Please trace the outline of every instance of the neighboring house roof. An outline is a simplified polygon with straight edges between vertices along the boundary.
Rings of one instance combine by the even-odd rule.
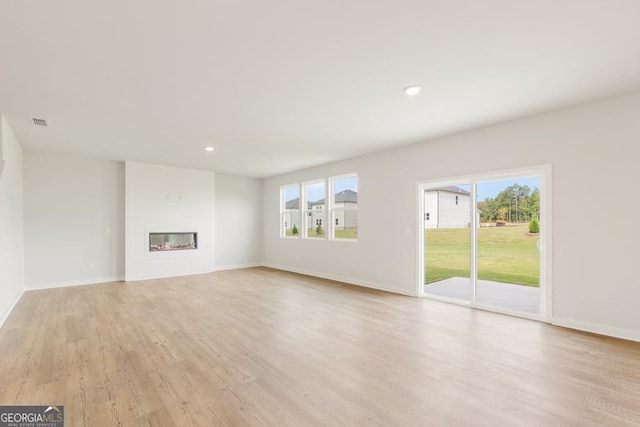
[[[345,203],[343,202],[358,203],[358,193],[352,190],[348,189],[335,194],[335,203]],[[309,205],[325,204],[325,200],[324,198],[314,202],[309,202]]]
[[[335,195],[335,201],[336,203],[341,202],[348,202],[357,203],[358,201],[358,193],[352,190],[348,189],[340,192]]]
[[[300,200],[299,197],[288,201],[286,201],[285,206],[286,209],[299,209]]]
[[[459,194],[470,195],[470,192],[456,186],[445,186],[447,187],[442,187],[429,190],[427,191],[444,191]]]

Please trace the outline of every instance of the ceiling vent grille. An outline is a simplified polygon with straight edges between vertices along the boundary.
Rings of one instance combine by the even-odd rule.
[[[47,121],[45,119],[37,118],[32,118],[33,123],[37,126],[48,127]]]

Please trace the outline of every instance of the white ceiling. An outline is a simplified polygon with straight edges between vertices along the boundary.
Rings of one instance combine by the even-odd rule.
[[[134,160],[263,177],[333,161],[640,88],[640,0],[325,0],[321,1],[287,0],[134,0],[89,1],[85,0],[2,0],[0,7],[0,108],[26,149],[48,151],[119,160]],[[418,97],[408,98],[401,89],[411,84],[424,86]],[[28,118],[39,117],[49,120],[49,128],[35,127]],[[206,144],[217,147],[213,154],[203,152]]]

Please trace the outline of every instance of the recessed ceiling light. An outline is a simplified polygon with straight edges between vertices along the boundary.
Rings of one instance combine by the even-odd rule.
[[[422,89],[421,86],[416,85],[412,85],[405,88],[404,89],[405,94],[409,96],[413,96],[418,94],[421,90]]]
[[[214,147],[208,146],[206,148],[205,146],[205,151],[209,152],[213,152],[215,149]]]

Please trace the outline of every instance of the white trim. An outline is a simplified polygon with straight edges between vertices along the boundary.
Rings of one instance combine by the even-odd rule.
[[[298,236],[286,236],[286,231],[283,222],[283,216],[285,212],[286,208],[285,193],[286,188],[297,187],[298,191],[298,195],[299,203],[298,212],[302,212],[302,191],[300,183],[294,183],[290,184],[287,184],[280,186],[280,205],[279,209],[280,213],[279,218],[280,225],[279,226],[279,237],[282,238],[294,239],[299,239],[301,232],[298,233]],[[302,216],[300,216],[300,227],[303,228],[302,221]]]
[[[477,280],[478,269],[477,264],[478,248],[477,244],[479,219],[477,204],[477,182],[473,182],[469,185],[470,189],[470,207],[469,205],[470,233],[469,251],[470,259],[470,277],[471,289],[470,302],[472,307],[477,307],[477,297],[478,291],[477,286],[478,278]],[[438,213],[438,224],[440,221],[440,213]]]
[[[209,243],[210,241],[209,250],[209,269],[212,273],[216,271],[215,261],[216,257],[216,211],[215,207],[216,203],[216,179],[215,172],[212,172],[210,178],[210,189],[209,194],[210,198],[209,217]]]
[[[124,279],[125,282],[129,282],[140,281],[160,279],[178,277],[208,274],[216,272],[212,271],[202,270],[204,271],[197,271],[185,273],[173,274],[168,275],[154,276],[136,277],[132,278],[128,277]]]
[[[602,324],[570,319],[562,318],[552,317],[550,323],[553,325],[586,332],[593,333],[600,335],[640,342],[640,331],[619,328]]]
[[[10,302],[4,309],[2,313],[0,313],[0,328],[2,327],[19,301],[23,295],[25,291],[24,287],[20,290],[19,290]]]
[[[334,180],[340,179],[343,179],[353,177],[357,177],[357,172],[351,172],[349,173],[341,174],[339,175],[335,175],[328,178]]]
[[[326,279],[341,282],[348,284],[369,288],[412,297],[416,297],[416,294],[396,289],[383,284],[365,281],[357,279],[348,278],[336,275],[327,274],[319,272],[289,267],[270,263],[263,263],[262,266],[279,270],[287,271],[304,275]]]
[[[416,237],[416,260],[417,272],[415,293],[419,297],[423,297],[424,295],[425,270],[424,255],[425,229],[424,222],[424,193],[423,184],[417,181],[416,186],[416,190],[417,198],[416,196],[417,212],[418,211],[416,229],[417,230]]]
[[[553,316],[552,291],[552,206],[552,164],[547,164],[539,167],[543,173],[539,175],[541,196],[540,203],[540,232],[541,249],[544,255],[540,261],[540,271],[541,307],[541,312],[546,314],[546,321],[550,323]]]
[[[216,271],[232,270],[239,269],[249,268],[260,267],[264,265],[263,263],[245,263],[243,264],[236,264],[230,265],[216,266]]]
[[[88,285],[116,282],[121,282],[125,281],[125,276],[113,276],[111,277],[107,277],[70,281],[56,282],[42,283],[31,285],[26,286],[25,289],[26,291],[59,288]]]

